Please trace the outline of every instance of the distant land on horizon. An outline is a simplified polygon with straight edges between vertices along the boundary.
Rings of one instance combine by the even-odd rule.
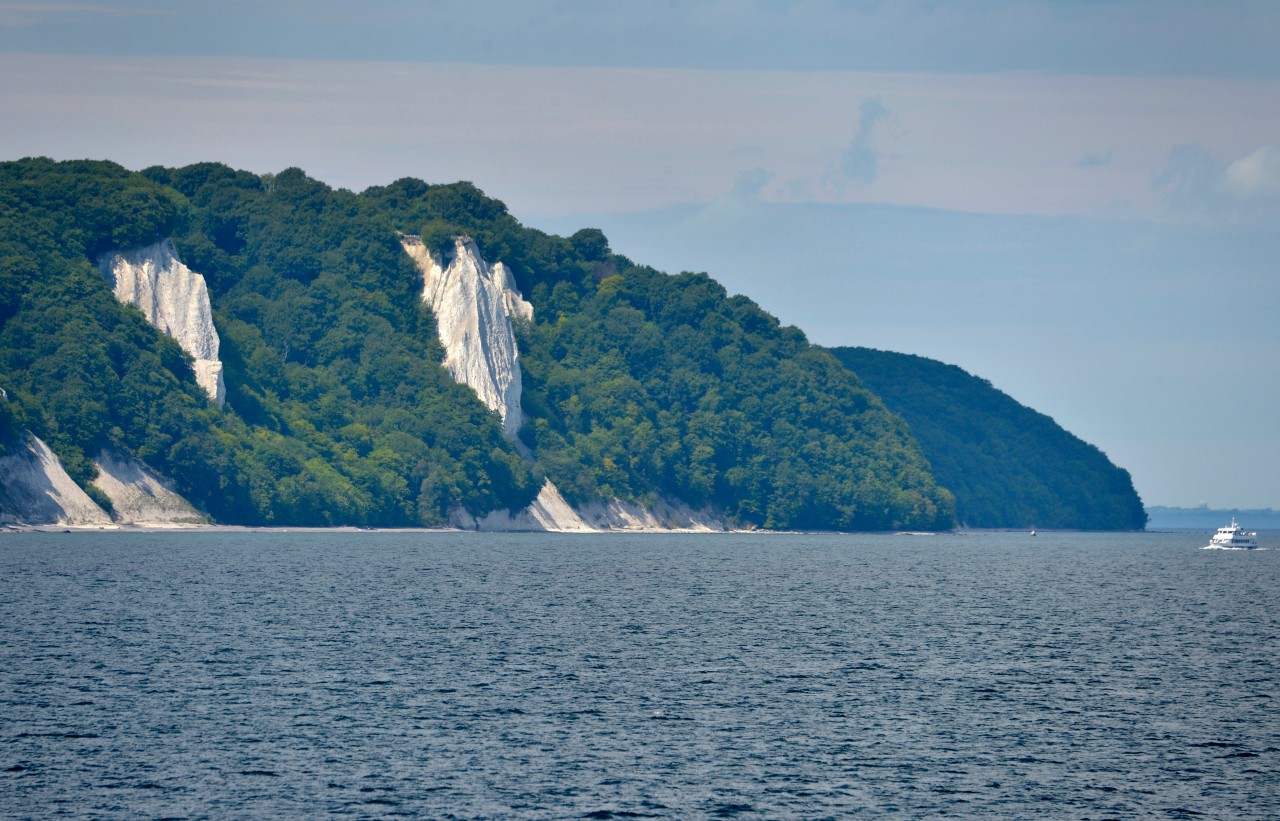
[[[1166,506],[1150,506],[1146,507],[1149,518],[1147,527],[1152,530],[1165,529],[1210,528],[1214,529],[1228,524],[1233,517],[1246,529],[1280,529],[1280,511],[1269,508],[1257,509],[1221,509],[1209,508],[1206,504],[1193,508]]]

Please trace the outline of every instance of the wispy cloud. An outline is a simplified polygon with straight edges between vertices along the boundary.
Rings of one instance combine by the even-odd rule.
[[[731,191],[728,196],[733,199],[742,202],[748,202],[757,200],[764,187],[773,176],[763,168],[758,167],[739,174]]]
[[[1272,0],[1233,0],[1229,3],[1207,3],[1202,0],[989,0],[952,4],[933,0],[671,0],[662,3],[613,0],[380,0],[364,4],[341,0],[291,0],[216,2],[185,0],[53,0],[0,2],[5,25],[48,29],[17,44],[23,52],[64,53],[168,54],[178,42],[187,53],[282,58],[369,60],[430,60],[514,65],[697,68],[809,71],[877,71],[995,73],[1022,72],[1079,75],[1280,78],[1274,34],[1280,24],[1280,5]],[[64,17],[68,11],[94,14],[92,38]],[[104,20],[108,9],[148,10],[142,24],[123,14]]]
[[[865,186],[876,180],[880,169],[880,153],[872,144],[872,137],[877,125],[890,116],[890,110],[877,100],[867,100],[861,103],[857,129],[852,142],[841,158],[840,179],[841,183],[854,183]]]
[[[1170,207],[1176,212],[1197,217],[1222,218],[1273,216],[1280,212],[1280,146],[1268,144],[1229,162],[1223,161],[1199,145],[1187,144],[1174,147],[1160,172],[1152,180],[1152,188],[1164,194]]]
[[[1081,168],[1090,169],[1103,167],[1111,165],[1113,152],[1109,150],[1104,153],[1085,153],[1076,164]]]
[[[1197,144],[1184,144],[1173,147],[1163,166],[1152,179],[1152,188],[1165,194],[1175,207],[1190,208],[1204,202],[1211,198],[1222,173],[1221,164],[1206,150]]]
[[[1236,197],[1247,200],[1280,196],[1280,146],[1272,144],[1261,147],[1252,153],[1233,162],[1225,170],[1221,185],[1225,192]]]
[[[765,188],[773,178],[773,174],[762,167],[757,167],[739,173],[731,189],[689,215],[685,222],[685,227],[695,230],[723,230],[743,223],[760,201]]]
[[[0,0],[0,27],[9,28],[26,27],[48,22],[55,22],[79,15],[94,15],[115,17],[126,16],[136,12],[125,8],[88,3],[63,3],[59,2],[31,3],[4,2]]]
[[[332,184],[357,190],[408,174],[438,181],[469,179],[507,200],[513,211],[534,216],[657,207],[677,203],[708,203],[735,190],[768,202],[885,203],[985,213],[1104,213],[1185,218],[1188,214],[1169,207],[1172,194],[1191,198],[1197,156],[1209,164],[1201,194],[1215,193],[1235,210],[1263,195],[1272,154],[1247,155],[1278,140],[1280,115],[1273,103],[1279,84],[1197,83],[1142,79],[585,69],[426,63],[265,60],[215,56],[127,57],[5,53],[0,37],[1,156],[109,157],[133,168],[215,159],[262,172],[296,165]],[[1190,156],[1171,162],[1170,145],[1190,144]],[[1078,161],[1103,162],[1111,151],[1111,165],[1084,170]],[[164,129],[137,128],[137,122],[162,122]],[[1228,184],[1226,168],[1239,159]]]

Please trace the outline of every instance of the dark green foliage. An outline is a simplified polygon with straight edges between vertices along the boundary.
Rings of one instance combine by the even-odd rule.
[[[113,163],[82,161],[57,163],[41,158],[0,164],[5,189],[0,195],[0,217],[13,224],[13,232],[3,235],[6,241],[41,253],[93,259],[106,250],[149,243],[169,235],[185,220],[185,204],[181,196]]]
[[[705,275],[666,276],[611,253],[603,232],[586,228],[565,239],[521,227],[498,202],[488,201],[469,183],[429,186],[413,179],[362,194],[400,226],[446,226],[473,237],[487,260],[505,262],[534,308],[534,323],[519,329],[526,422],[520,438],[533,449],[538,465],[572,502],[617,498],[648,503],[662,495],[722,509],[736,524],[778,528],[848,529],[947,528],[953,523],[953,499],[936,484],[904,425],[827,354],[809,345],[798,329],[784,328],[745,297],[728,298],[723,288]]]
[[[607,254],[604,261],[586,259],[575,248],[573,241],[523,227],[508,213],[500,202],[488,199],[470,183],[462,182],[446,185],[428,185],[418,180],[405,178],[385,187],[371,187],[360,195],[361,206],[386,218],[398,230],[424,233],[423,242],[438,251],[452,252],[451,233],[464,234],[474,239],[484,258],[492,262],[500,261],[510,268],[522,293],[539,309],[538,322],[553,320],[559,309],[576,306],[579,293],[594,286],[593,275],[612,266],[617,258]],[[558,287],[570,302],[562,306],[550,296]]]
[[[495,418],[467,388],[455,384],[439,364],[443,358],[430,312],[421,305],[419,276],[401,248],[390,220],[349,191],[334,191],[293,168],[258,182],[241,173],[198,166],[167,173],[198,208],[188,232],[176,238],[181,249],[211,270],[216,314],[221,321],[229,405],[255,428],[252,444],[258,463],[248,478],[250,500],[260,510],[270,498],[268,521],[374,524],[440,524],[458,503],[475,512],[526,505],[538,491],[534,475],[503,439]]]
[[[575,294],[576,310],[523,329],[526,409],[532,418],[524,430],[546,471],[569,498],[584,502],[599,495],[650,502],[656,493],[722,509],[736,524],[788,529],[838,529],[947,528],[952,524],[951,496],[937,487],[904,425],[826,352],[809,345],[799,330],[783,327],[744,296],[728,297],[721,286],[702,273],[670,276],[633,265]]]
[[[602,232],[587,228],[565,239],[525,228],[471,184],[430,185],[409,178],[358,194],[329,188],[294,168],[264,177],[210,163],[134,174],[110,163],[23,161],[0,166],[0,383],[14,397],[0,416],[0,435],[27,426],[49,442],[81,485],[93,479],[95,454],[106,445],[132,453],[176,480],[179,491],[220,521],[250,524],[439,524],[457,504],[475,513],[528,504],[546,473],[574,501],[673,498],[722,510],[734,523],[772,528],[869,529],[950,527],[954,500],[936,484],[906,426],[829,354],[704,275],[666,276],[613,254]],[[535,320],[519,327],[527,419],[522,435],[534,458],[526,462],[502,436],[497,417],[444,371],[434,318],[421,302],[421,278],[399,244],[398,232],[420,233],[429,247],[446,256],[459,233],[474,238],[486,260],[504,262],[535,309]],[[182,258],[209,283],[228,391],[225,409],[213,407],[195,383],[188,358],[135,310],[118,304],[94,262],[100,252],[156,241],[172,235]]]
[[[431,315],[420,305],[418,280],[386,218],[361,208],[355,194],[329,189],[291,168],[269,180],[211,164],[133,174],[112,164],[28,160],[0,165],[0,348],[0,383],[23,410],[23,424],[51,444],[74,479],[84,486],[97,474],[91,459],[106,445],[133,453],[177,481],[179,491],[221,521],[234,523],[408,525],[440,523],[456,503],[476,512],[526,504],[538,490],[534,475],[501,436],[495,417],[443,370]],[[230,401],[223,412],[213,407],[195,383],[188,359],[175,343],[148,325],[138,311],[119,304],[91,261],[102,251],[148,243],[173,234],[183,258],[210,282]]]
[[[23,432],[28,426],[23,408],[15,396],[7,391],[0,395],[0,456],[7,454],[20,443]]]
[[[1127,471],[1113,465],[1101,451],[1065,431],[1050,418],[1024,406],[982,380],[954,366],[917,356],[852,347],[833,349],[834,355],[883,398],[888,407],[906,419],[933,467],[935,477],[955,494],[957,521],[971,527],[1037,527],[1100,530],[1143,529],[1147,517]]]
[[[45,440],[60,455],[69,474],[84,486],[97,474],[91,459],[102,446],[127,446],[130,439],[154,444],[175,437],[190,426],[211,423],[207,404],[178,345],[151,329],[137,311],[120,306],[90,259],[111,247],[155,242],[185,222],[187,208],[181,196],[111,163],[63,162],[35,159],[0,165],[0,236],[4,237],[4,258],[0,263],[5,305],[0,315],[0,386],[8,390],[14,407],[21,409],[21,424]]]

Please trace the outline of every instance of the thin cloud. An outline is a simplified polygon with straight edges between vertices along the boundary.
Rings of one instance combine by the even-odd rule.
[[[770,181],[772,174],[763,168],[758,167],[739,174],[729,195],[734,201],[749,202],[758,200],[765,185]]]
[[[758,167],[739,172],[730,190],[690,215],[686,221],[686,227],[701,230],[720,230],[742,224],[755,205],[761,200],[761,194],[773,178],[773,174],[764,168]]]
[[[1111,165],[1113,152],[1109,150],[1104,153],[1085,153],[1076,164],[1081,168],[1090,169],[1103,167]]]
[[[0,2],[0,27],[17,28],[36,25],[48,22],[65,20],[68,16],[90,14],[117,17],[138,13],[132,10],[87,3],[22,3]]]
[[[866,100],[861,104],[858,126],[851,144],[843,154],[841,165],[841,183],[854,183],[865,186],[875,181],[879,174],[880,166],[880,154],[872,145],[872,137],[877,125],[890,116],[891,111],[877,100]]]
[[[1247,200],[1280,196],[1280,146],[1274,145],[1264,146],[1228,165],[1224,172],[1220,187],[1227,193],[1240,199]]]
[[[1205,218],[1236,218],[1274,215],[1280,206],[1280,147],[1273,144],[1265,145],[1230,162],[1224,162],[1199,145],[1189,144],[1174,147],[1162,169],[1152,180],[1152,188],[1164,194],[1171,209],[1176,213]]]
[[[1164,194],[1175,208],[1194,208],[1210,200],[1222,174],[1221,164],[1204,148],[1195,144],[1182,144],[1173,148],[1160,171],[1152,178],[1152,189]]]

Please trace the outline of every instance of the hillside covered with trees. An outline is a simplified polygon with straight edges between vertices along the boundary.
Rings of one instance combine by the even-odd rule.
[[[526,506],[549,477],[572,503],[619,499],[648,505],[661,497],[716,509],[734,526],[841,530],[950,527],[955,501],[936,481],[908,427],[832,355],[703,274],[665,275],[612,253],[602,233],[588,228],[564,239],[527,228],[469,183],[432,185],[408,178],[358,194],[330,188],[295,169],[261,176],[214,164],[131,172],[110,162],[29,160],[0,164],[0,388],[5,388],[0,437],[10,443],[26,428],[50,444],[77,483],[87,488],[95,472],[93,457],[105,446],[130,454],[175,480],[178,491],[221,523],[400,526],[442,524],[456,506],[477,513]],[[486,260],[505,262],[535,314],[517,329],[524,372],[524,455],[503,436],[498,417],[446,372],[434,317],[421,299],[422,277],[399,244],[406,232],[443,251],[456,235],[473,237]],[[218,408],[196,385],[189,356],[132,307],[119,303],[95,262],[102,253],[151,243],[171,236],[184,263],[206,278],[225,369],[226,407]]]
[[[907,421],[930,462],[938,481],[955,493],[957,522],[968,527],[1036,527],[1106,530],[1143,529],[1148,518],[1127,471],[1113,465],[1100,450],[1067,432],[1049,417],[1023,406],[982,379],[951,365],[918,356],[856,347],[833,348],[832,353],[882,398],[888,407]]]
[[[0,165],[0,380],[28,427],[53,447],[77,482],[86,487],[94,472],[91,457],[107,444],[132,454],[175,480],[182,494],[222,522],[249,524],[436,524],[456,502],[479,509],[526,503],[538,489],[530,469],[494,427],[486,408],[436,364],[441,359],[431,316],[419,304],[412,266],[404,258],[390,225],[348,192],[334,192],[294,171],[272,181],[211,164],[174,172],[149,172],[182,191],[108,163],[30,160]],[[225,365],[229,400],[225,412],[210,406],[179,347],[116,299],[93,261],[102,252],[156,241],[174,235],[184,259],[209,282]]]

